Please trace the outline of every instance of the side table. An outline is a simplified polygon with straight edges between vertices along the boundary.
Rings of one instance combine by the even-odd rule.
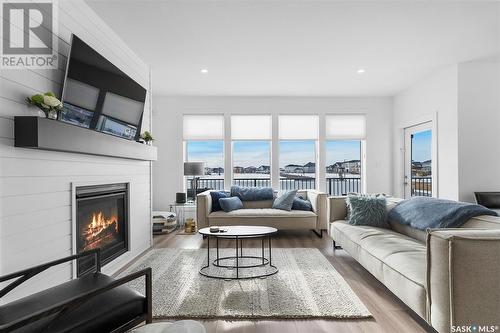
[[[185,203],[180,203],[174,202],[169,205],[169,209],[177,214],[178,224],[178,229],[182,230],[185,226],[186,216],[186,210],[187,210],[191,209],[196,210],[196,203],[191,201],[189,201]]]

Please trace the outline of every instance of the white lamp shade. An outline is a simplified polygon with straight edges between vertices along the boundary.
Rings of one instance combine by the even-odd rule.
[[[365,139],[366,135],[366,122],[365,115],[326,115],[326,139],[343,140],[361,140]]]
[[[184,115],[183,120],[183,140],[224,140],[224,117],[221,115]]]
[[[319,135],[318,128],[319,130],[319,119],[317,115],[279,115],[279,136],[280,140],[317,140]]]
[[[232,115],[231,118],[231,136],[232,140],[271,140],[272,134],[271,119],[271,115]]]
[[[205,163],[203,162],[185,162],[184,165],[184,175],[187,176],[199,176],[204,175],[204,171]]]

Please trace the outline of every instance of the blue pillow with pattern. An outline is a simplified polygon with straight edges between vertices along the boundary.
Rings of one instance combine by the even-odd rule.
[[[292,191],[287,191],[285,192],[280,196],[275,199],[273,203],[272,208],[277,209],[288,211],[291,211],[294,199],[296,197],[297,191],[298,190],[290,190]]]

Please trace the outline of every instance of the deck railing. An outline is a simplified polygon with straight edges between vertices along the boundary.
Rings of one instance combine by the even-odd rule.
[[[236,185],[244,187],[271,187],[271,179],[269,178],[236,178],[233,180],[233,184]]]
[[[428,197],[432,196],[432,177],[418,177],[412,176],[411,180],[412,182],[412,186],[411,190],[412,192],[412,196],[428,196]]]
[[[300,178],[280,178],[280,186],[281,190],[308,189],[314,189],[316,186],[316,179],[311,177],[302,177]]]
[[[329,195],[336,195],[334,196],[346,195],[349,193],[361,193],[361,178],[349,177],[351,178],[340,178],[326,178],[327,184],[327,191]]]
[[[361,178],[326,178],[327,189],[328,195],[345,195],[351,192],[357,193],[361,192]],[[301,189],[314,189],[316,186],[316,179],[311,177],[305,177],[301,178],[280,178],[280,189],[284,190]],[[271,187],[271,180],[268,178],[238,178],[233,180],[234,184],[239,186],[258,187]],[[202,178],[198,180],[198,189],[203,190],[201,189],[224,190],[224,179],[220,178]],[[190,189],[190,180],[187,183],[187,188]]]

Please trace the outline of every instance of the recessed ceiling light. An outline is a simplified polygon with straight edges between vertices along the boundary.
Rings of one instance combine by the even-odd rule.
[[[203,68],[199,71],[203,74],[207,74],[208,73],[208,69],[204,68]]]
[[[357,71],[358,74],[364,74],[365,73],[365,69],[363,68],[359,68]]]

